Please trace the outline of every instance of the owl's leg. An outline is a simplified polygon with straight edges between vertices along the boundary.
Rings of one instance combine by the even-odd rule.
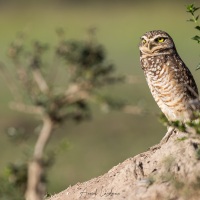
[[[174,132],[175,128],[171,126],[167,127],[168,131],[167,132],[160,142],[160,144],[163,144],[167,142]]]

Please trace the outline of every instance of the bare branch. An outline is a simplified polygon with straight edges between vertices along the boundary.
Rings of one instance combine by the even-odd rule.
[[[11,109],[26,113],[33,114],[41,114],[39,115],[43,114],[43,109],[41,107],[37,106],[27,105],[22,103],[16,102],[11,102],[9,105]]]
[[[44,78],[41,73],[38,69],[34,69],[32,73],[33,73],[33,76],[35,81],[38,86],[38,88],[39,88],[41,92],[46,94],[49,90],[49,88]]]
[[[46,189],[44,184],[41,184],[40,180],[39,182],[37,181],[41,179],[43,172],[43,168],[39,162],[37,162],[33,161],[29,163],[28,170],[28,181],[27,190],[25,196],[26,200],[42,200],[44,195],[44,192]]]
[[[45,189],[45,184],[42,183],[41,179],[43,174],[44,168],[42,160],[44,154],[44,150],[51,135],[53,128],[53,123],[49,116],[44,116],[43,119],[43,126],[35,146],[34,152],[33,159],[30,163],[28,169],[28,179],[26,195],[26,200],[39,200],[43,199],[45,193],[46,187]]]
[[[53,123],[51,119],[47,116],[46,115],[43,119],[43,127],[39,135],[39,137],[35,146],[34,155],[34,159],[40,160],[41,159],[42,159],[44,153],[44,149],[50,137],[50,135],[52,131],[53,127]]]

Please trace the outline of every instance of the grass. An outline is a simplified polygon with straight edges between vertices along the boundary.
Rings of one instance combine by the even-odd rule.
[[[55,44],[56,38],[54,31],[57,27],[64,27],[68,38],[82,39],[86,37],[85,30],[90,26],[96,26],[98,40],[106,47],[109,60],[117,65],[118,72],[137,76],[139,81],[135,84],[130,86],[121,86],[105,89],[105,92],[124,98],[130,102],[142,106],[147,112],[141,116],[128,115],[123,113],[113,112],[107,114],[99,112],[95,107],[94,120],[78,125],[68,122],[57,132],[53,135],[50,143],[49,148],[56,148],[62,139],[70,142],[70,148],[66,151],[61,151],[56,158],[56,163],[49,172],[49,193],[57,192],[79,181],[84,181],[104,173],[112,167],[127,158],[145,150],[150,146],[158,142],[165,132],[165,128],[161,126],[157,120],[157,116],[159,110],[153,100],[148,88],[142,71],[140,67],[139,60],[138,44],[140,36],[146,31],[154,29],[161,29],[165,30],[171,34],[175,41],[178,51],[195,76],[198,86],[200,82],[198,79],[199,73],[194,71],[199,61],[198,47],[190,38],[194,35],[190,24],[186,22],[187,17],[184,6],[187,2],[156,1],[152,2],[145,2],[128,4],[92,5],[57,7],[34,7],[30,8],[26,7],[0,7],[0,24],[1,28],[0,35],[0,59],[9,65],[6,55],[6,50],[9,44],[18,32],[24,29],[27,33],[31,42],[34,38]],[[26,143],[15,145],[9,142],[4,133],[7,126],[32,124],[36,119],[11,111],[7,107],[11,97],[3,81],[0,80],[1,99],[0,110],[1,119],[0,124],[0,146],[1,156],[0,171],[2,172],[7,163],[13,161],[19,162],[23,157],[23,149],[32,149],[33,140]],[[30,125],[30,130],[30,134],[34,127]]]

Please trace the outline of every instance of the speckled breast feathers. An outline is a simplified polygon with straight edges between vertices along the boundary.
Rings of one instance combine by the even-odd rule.
[[[140,57],[141,65],[151,92],[155,100],[162,111],[170,121],[180,120],[183,121],[188,121],[193,119],[193,110],[198,109],[195,103],[198,97],[198,90],[195,82],[193,77],[191,73],[179,56],[177,52],[173,41],[171,37],[166,33],[162,31],[158,30],[159,31],[152,31],[148,32],[142,36],[139,48],[140,48]]]

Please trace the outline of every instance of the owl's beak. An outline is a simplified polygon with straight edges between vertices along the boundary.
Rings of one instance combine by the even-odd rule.
[[[150,41],[148,44],[148,49],[151,50],[152,50],[152,48],[156,45],[153,45]]]

